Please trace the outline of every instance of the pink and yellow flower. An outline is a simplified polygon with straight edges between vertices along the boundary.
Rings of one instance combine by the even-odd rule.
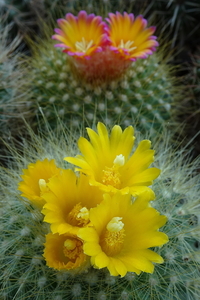
[[[85,255],[83,251],[83,243],[81,239],[76,236],[68,234],[62,235],[50,233],[46,235],[46,239],[44,251],[43,255],[46,261],[47,266],[59,270],[71,271],[79,273],[89,267],[90,264],[88,256]]]
[[[79,58],[89,59],[94,53],[102,51],[102,47],[105,43],[107,39],[106,38],[107,36],[105,30],[106,24],[102,20],[101,16],[96,16],[93,14],[88,14],[84,11],[80,11],[77,17],[70,13],[66,14],[65,19],[59,19],[57,22],[60,28],[61,29],[55,29],[56,34],[52,38],[61,42],[60,44],[56,44],[57,47],[62,47],[66,49],[62,52],[65,52],[72,56]]]
[[[42,197],[43,193],[48,190],[47,188],[47,184],[50,178],[60,173],[61,169],[58,168],[55,163],[55,160],[48,160],[47,158],[42,161],[39,160],[34,163],[29,164],[27,169],[23,169],[23,173],[25,173],[20,177],[24,180],[19,183],[18,189],[22,192],[21,196],[25,197],[28,199],[35,205],[41,209],[45,203],[45,201]]]
[[[61,174],[53,178],[49,182],[47,185],[49,191],[43,194],[43,197],[46,203],[43,208],[42,212],[45,216],[44,221],[51,224],[51,229],[52,233],[64,234],[66,233],[77,234],[78,228],[90,225],[89,216],[89,208],[94,207],[101,202],[103,198],[102,193],[99,189],[95,187],[91,187],[89,184],[88,177],[83,174],[81,174],[79,178],[76,175],[72,170],[68,169],[69,170],[63,170]]]
[[[97,129],[98,133],[87,127],[87,132],[90,138],[90,142],[85,138],[81,137],[78,142],[78,145],[82,155],[77,155],[75,158],[71,157],[66,157],[65,160],[79,167],[76,170],[88,175],[90,184],[98,187],[106,193],[115,193],[119,191],[123,194],[128,194],[137,195],[147,190],[153,195],[154,195],[153,191],[148,186],[152,184],[153,180],[160,174],[160,170],[156,168],[149,168],[150,164],[154,161],[154,150],[150,149],[152,143],[148,140],[144,140],[140,142],[134,153],[130,156],[132,151],[135,138],[133,135],[134,131],[132,126],[127,127],[123,132],[120,126],[116,125],[113,127],[109,136],[106,126],[102,123],[98,122]]]
[[[148,205],[150,198],[148,193],[141,194],[132,205],[130,195],[122,195],[118,193],[111,197],[108,193],[104,195],[104,200],[96,207],[91,209],[89,217],[93,227],[83,228],[79,230],[78,235],[84,242],[83,249],[85,254],[91,257],[91,263],[94,267],[99,269],[103,268],[107,268],[112,276],[122,275],[121,277],[125,276],[127,272],[134,272],[139,275],[141,271],[151,273],[154,271],[154,263],[162,263],[164,258],[148,248],[153,247],[160,246],[168,242],[168,236],[157,230],[166,223],[166,217],[161,215],[153,208]]]
[[[52,38],[59,41],[60,43],[54,46],[65,48],[66,49],[62,51],[67,53],[71,58],[69,62],[72,71],[78,79],[80,79],[92,84],[97,85],[112,82],[110,81],[116,80],[123,76],[133,61],[139,58],[145,58],[153,52],[158,44],[155,36],[151,35],[155,32],[155,27],[146,28],[147,26],[147,22],[141,15],[134,19],[133,14],[127,14],[125,11],[123,15],[118,12],[116,14],[110,13],[107,19],[108,24],[102,21],[102,18],[93,14],[88,14],[84,11],[80,11],[78,16],[74,16],[70,13],[66,14],[65,19],[60,19],[57,21],[60,28],[55,29],[56,34]]]
[[[117,11],[116,14],[109,13],[109,18],[106,19],[110,25],[108,28],[108,35],[110,43],[110,49],[121,56],[126,60],[134,61],[138,58],[145,58],[156,50],[156,46],[158,46],[158,42],[156,41],[156,37],[152,35],[155,31],[155,27],[146,28],[147,26],[147,21],[141,16],[134,18],[133,13],[129,14],[125,12],[123,15]]]

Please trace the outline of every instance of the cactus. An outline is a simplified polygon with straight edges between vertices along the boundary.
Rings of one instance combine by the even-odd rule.
[[[199,296],[200,274],[199,249],[200,245],[199,202],[199,184],[197,171],[199,167],[199,159],[194,160],[191,165],[190,154],[186,149],[179,150],[175,152],[170,140],[171,134],[165,130],[160,138],[152,129],[159,129],[164,125],[162,120],[169,120],[171,113],[171,107],[177,95],[171,70],[164,59],[162,50],[147,59],[135,61],[122,79],[106,84],[92,86],[81,82],[72,75],[69,66],[69,61],[64,53],[53,47],[53,43],[49,39],[41,42],[34,49],[34,54],[32,58],[24,58],[24,68],[19,67],[26,80],[19,78],[17,95],[14,99],[4,96],[7,90],[3,88],[3,98],[19,105],[26,103],[34,115],[38,115],[39,119],[37,126],[44,129],[37,135],[28,127],[30,135],[28,143],[24,137],[20,150],[15,149],[7,142],[9,150],[14,158],[11,162],[7,156],[8,169],[0,168],[0,216],[0,257],[1,261],[0,274],[0,298],[8,300],[15,299],[53,299],[57,300],[72,299],[111,299],[130,299],[153,300],[166,299],[179,300],[186,299],[197,300]],[[156,195],[156,200],[150,204],[167,217],[169,222],[161,229],[169,236],[169,242],[165,245],[154,250],[165,259],[163,264],[155,266],[154,274],[143,273],[139,276],[133,273],[129,273],[123,278],[112,276],[104,270],[90,269],[86,272],[79,275],[72,275],[66,272],[53,270],[46,265],[43,255],[45,236],[49,231],[49,226],[43,222],[43,215],[25,199],[20,196],[17,187],[22,171],[29,163],[46,158],[55,159],[58,166],[66,169],[66,163],[62,159],[67,156],[73,156],[77,154],[76,137],[80,135],[80,128],[85,123],[90,125],[97,119],[102,119],[108,124],[120,123],[124,126],[134,123],[137,129],[144,132],[152,140],[157,153],[154,165],[162,170],[162,174],[155,182],[152,187]],[[64,119],[64,124],[58,121],[58,116]],[[45,119],[44,123],[40,115],[41,111]],[[25,91],[27,96],[22,97]],[[0,68],[4,70],[1,63]]]
[[[70,59],[58,49],[55,49],[52,42],[49,37],[52,33],[48,26],[45,33],[48,38],[43,40],[39,39],[37,43],[32,43],[32,50],[33,56],[23,58],[23,64],[24,68],[20,68],[20,72],[24,74],[25,81],[22,77],[19,83],[18,97],[12,101],[21,108],[22,113],[31,113],[36,127],[38,118],[42,121],[41,113],[46,116],[53,127],[55,127],[57,116],[66,120],[70,126],[76,126],[82,121],[86,124],[92,124],[94,116],[106,122],[107,124],[119,121],[126,126],[136,119],[143,130],[151,128],[157,130],[166,125],[166,121],[170,120],[171,114],[171,108],[176,98],[179,98],[179,90],[174,77],[174,68],[167,64],[171,58],[170,54],[166,56],[166,48],[161,46],[159,51],[155,54],[147,59],[137,61],[133,63],[125,75],[119,80],[114,80],[108,84],[101,84],[94,87],[74,77],[70,68]],[[79,8],[78,2],[74,2],[70,10],[75,10]],[[99,10],[102,3],[98,3]],[[93,5],[95,11],[97,7]],[[107,7],[105,3],[104,8]]]
[[[82,83],[73,76],[66,54],[62,53],[59,49],[55,49],[52,42],[48,40],[41,42],[38,46],[35,46],[33,57],[25,59],[25,66],[24,70],[25,74],[26,82],[23,81],[24,85],[24,90],[30,90],[29,98],[24,100],[31,110],[33,114],[40,116],[41,109],[53,128],[55,126],[57,115],[65,120],[70,125],[76,126],[83,121],[87,124],[91,124],[96,114],[97,119],[102,119],[107,123],[118,120],[126,126],[136,119],[143,129],[148,129],[153,126],[158,129],[163,126],[165,120],[169,120],[171,113],[171,107],[175,98],[179,96],[178,90],[174,83],[173,68],[167,65],[167,60],[163,59],[163,51],[162,47],[159,52],[144,60],[139,60],[132,64],[126,75],[120,81],[114,81],[106,86],[102,85],[94,87],[88,84]]]
[[[61,123],[56,133],[50,130],[48,124],[38,137],[29,129],[32,141],[22,143],[23,155],[13,149],[15,159],[9,163],[9,169],[0,168],[1,186],[0,250],[1,248],[0,298],[9,300],[14,299],[52,299],[56,300],[67,299],[135,299],[140,300],[152,299],[156,300],[165,299],[186,299],[197,300],[199,296],[200,276],[199,248],[200,243],[199,204],[199,179],[196,173],[199,165],[199,158],[190,164],[190,154],[183,149],[175,153],[170,141],[170,132],[163,133],[164,139],[149,137],[153,142],[153,148],[156,149],[155,166],[162,170],[160,177],[156,180],[152,187],[156,195],[156,200],[151,203],[161,214],[167,215],[168,223],[161,229],[169,236],[169,242],[155,251],[164,258],[164,263],[156,266],[153,274],[142,273],[140,276],[130,272],[123,278],[110,276],[104,269],[100,270],[90,269],[85,273],[78,275],[71,275],[66,272],[54,270],[46,266],[43,254],[44,235],[48,232],[49,228],[43,221],[43,215],[26,200],[20,196],[17,187],[22,172],[22,168],[26,168],[29,163],[46,158],[54,158],[59,167],[66,168],[66,163],[62,159],[67,155],[73,156],[77,153],[76,144],[76,137],[81,133],[70,131]]]

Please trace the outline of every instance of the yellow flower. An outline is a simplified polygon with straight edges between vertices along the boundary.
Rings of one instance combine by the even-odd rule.
[[[102,193],[98,188],[89,186],[88,177],[83,174],[78,178],[72,170],[68,169],[69,170],[64,170],[61,174],[51,179],[47,185],[49,190],[50,191],[43,194],[43,197],[46,202],[43,208],[42,212],[45,216],[44,221],[51,224],[51,229],[52,233],[64,234],[69,232],[75,235],[80,227],[88,226],[90,222],[89,219],[89,209],[95,206],[103,200]]]
[[[98,134],[90,128],[86,128],[90,139],[90,143],[86,138],[81,137],[78,142],[79,148],[83,155],[78,155],[74,158],[70,157],[66,157],[65,160],[81,168],[82,169],[75,169],[89,176],[90,185],[97,186],[105,192],[112,193],[119,191],[123,194],[131,193],[133,195],[137,195],[146,190],[151,190],[147,186],[151,185],[153,180],[160,174],[160,170],[156,168],[148,168],[154,159],[154,150],[150,150],[151,142],[148,140],[144,140],[140,142],[135,152],[129,157],[132,150],[135,139],[133,135],[134,130],[132,126],[127,127],[123,132],[120,126],[116,125],[112,128],[110,136],[109,135],[105,125],[99,122],[97,126]]]
[[[109,18],[106,19],[109,23],[110,26],[108,30],[108,35],[110,42],[110,49],[119,54],[124,59],[133,61],[137,58],[145,58],[149,55],[156,50],[155,46],[159,46],[155,36],[152,36],[155,30],[155,27],[146,28],[148,22],[141,16],[136,17],[135,19],[133,13],[129,14],[125,12],[123,15],[117,11],[116,14],[109,13]]]
[[[154,271],[154,263],[163,263],[162,256],[147,248],[164,245],[168,240],[167,235],[157,230],[166,223],[166,217],[161,215],[153,208],[148,205],[151,196],[147,191],[142,194],[141,193],[132,205],[131,200],[131,196],[118,193],[111,197],[108,193],[104,195],[104,200],[97,207],[90,210],[90,220],[94,227],[83,228],[79,230],[78,235],[84,242],[83,249],[85,254],[91,257],[91,263],[94,267],[99,269],[103,268],[107,268],[112,276],[122,275],[121,277],[125,276],[127,272],[134,272],[139,275],[141,271],[151,273]]]
[[[88,257],[83,253],[83,244],[80,238],[76,236],[68,234],[64,235],[55,234],[49,233],[46,237],[45,247],[43,255],[46,261],[47,266],[59,270],[66,270],[76,272],[80,272],[86,269],[90,265]]]
[[[61,169],[57,168],[57,167],[54,160],[53,159],[51,160],[45,159],[42,161],[39,160],[34,163],[29,164],[27,169],[23,169],[23,175],[20,176],[24,180],[19,183],[18,189],[22,192],[21,196],[25,197],[30,200],[33,204],[37,206],[41,209],[43,206],[45,202],[43,198],[42,197],[43,192],[47,191],[47,187],[46,185],[50,178],[58,174],[59,174]]]
[[[77,17],[74,16],[70,13],[66,14],[65,19],[59,19],[57,22],[61,29],[55,29],[56,34],[51,37],[61,42],[61,44],[54,45],[58,47],[64,47],[65,49],[63,52],[69,53],[67,54],[78,58],[89,59],[94,53],[102,51],[102,46],[105,42],[106,38],[106,34],[104,30],[106,23],[102,22],[102,18],[93,14],[88,14],[84,11],[80,11]]]

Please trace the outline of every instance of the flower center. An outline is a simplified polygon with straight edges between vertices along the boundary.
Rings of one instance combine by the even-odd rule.
[[[120,186],[121,181],[120,180],[120,174],[117,169],[116,171],[116,169],[114,165],[112,168],[106,167],[105,166],[105,170],[101,171],[103,172],[102,183],[106,185],[110,185],[116,188],[119,188]]]
[[[122,48],[123,50],[123,48],[129,50],[130,52],[136,49],[138,47],[134,46],[136,47],[131,47],[134,43],[134,41],[130,41],[130,40],[126,42],[123,42],[125,41],[121,39],[120,41],[120,45],[119,43],[118,48]]]
[[[82,242],[80,240],[71,238],[69,238],[65,240],[63,250],[64,255],[70,260],[76,260],[79,255],[83,252],[82,249]]]
[[[85,226],[89,223],[89,211],[86,207],[82,207],[81,203],[77,203],[70,212],[68,216],[68,223],[74,226],[84,227]]]
[[[102,183],[106,185],[110,185],[118,189],[119,187],[120,189],[121,182],[120,177],[121,175],[118,170],[119,168],[120,167],[124,165],[125,161],[125,157],[121,154],[119,155],[117,155],[113,162],[113,166],[111,168],[107,167],[102,171],[103,174],[102,179]]]
[[[123,219],[120,217],[113,217],[110,222],[107,224],[106,229],[103,233],[100,240],[100,244],[102,248],[103,251],[109,256],[113,256],[117,254],[121,251],[123,244],[125,235],[123,227],[124,227],[124,223],[121,220]]]
[[[76,42],[75,45],[76,49],[81,52],[86,53],[88,50],[93,44],[93,40],[89,41],[89,42],[84,39],[86,38],[82,37],[82,40],[80,42]]]

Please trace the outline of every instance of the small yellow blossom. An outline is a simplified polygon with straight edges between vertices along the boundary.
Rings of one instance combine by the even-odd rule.
[[[58,174],[59,174],[61,169],[57,168],[57,167],[54,160],[48,160],[47,158],[42,161],[39,160],[34,163],[29,164],[27,169],[23,169],[23,175],[20,177],[24,180],[19,183],[18,189],[22,192],[21,196],[25,197],[30,200],[33,204],[37,206],[41,209],[45,203],[44,199],[42,198],[42,194],[48,190],[47,185],[49,179]]]
[[[103,200],[102,192],[98,188],[89,186],[88,177],[83,174],[78,178],[72,170],[68,169],[69,170],[63,170],[61,174],[53,178],[49,182],[47,185],[49,191],[43,194],[43,197],[46,203],[43,208],[42,212],[45,216],[44,221],[51,224],[51,229],[52,233],[64,234],[68,232],[76,234],[78,229],[81,227],[89,226],[90,221],[89,218],[89,209],[96,206],[98,204]]]
[[[134,153],[130,156],[133,146],[135,137],[133,136],[134,130],[132,126],[127,127],[123,132],[120,126],[116,125],[112,128],[110,136],[109,135],[105,125],[99,122],[97,128],[98,133],[87,127],[87,131],[90,138],[90,141],[82,137],[78,141],[79,148],[82,154],[75,157],[66,157],[65,160],[79,167],[76,170],[88,175],[90,184],[98,187],[105,192],[112,193],[119,191],[123,194],[131,193],[133,195],[137,195],[146,190],[149,190],[153,193],[147,186],[151,185],[154,179],[160,174],[160,170],[156,168],[148,168],[150,164],[154,161],[154,152],[156,151],[150,149],[152,143],[148,140],[144,140],[140,142]]]
[[[46,261],[47,266],[58,270],[73,271],[74,273],[78,272],[79,273],[89,267],[90,263],[89,262],[89,258],[83,252],[83,243],[80,238],[76,236],[68,234],[62,235],[49,233],[46,238],[45,246],[43,255]]]
[[[162,263],[164,258],[148,248],[153,247],[160,246],[168,242],[168,236],[157,230],[166,223],[166,217],[161,215],[153,208],[148,205],[151,198],[151,194],[147,192],[143,192],[132,204],[130,195],[122,195],[118,192],[113,196],[105,194],[104,199],[98,206],[90,209],[90,220],[94,227],[81,228],[77,234],[84,242],[83,249],[85,254],[91,257],[91,263],[94,267],[99,269],[103,268],[107,268],[112,276],[122,275],[121,277],[125,276],[127,272],[134,272],[139,275],[141,271],[151,273],[154,271],[154,263]]]

